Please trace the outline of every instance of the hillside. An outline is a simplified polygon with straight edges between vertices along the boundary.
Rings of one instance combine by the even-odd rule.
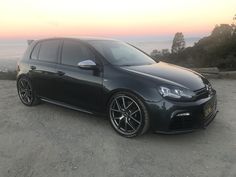
[[[196,43],[195,43],[193,47],[188,47],[183,50],[177,54],[170,54],[163,57],[165,61],[172,63],[177,64],[188,67],[217,67],[223,70],[236,70],[236,32],[235,25],[222,24],[215,27],[212,32],[210,36],[202,38]]]

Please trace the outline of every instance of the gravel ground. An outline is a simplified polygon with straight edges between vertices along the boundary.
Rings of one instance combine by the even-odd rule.
[[[236,171],[236,84],[236,80],[210,80],[218,92],[218,102],[219,112],[216,118],[206,130],[200,130],[189,134],[175,135],[148,134],[134,139],[127,139],[120,136],[115,133],[105,118],[93,116],[45,103],[35,107],[26,107],[18,100],[14,81],[0,81],[0,177],[55,177],[104,177],[108,176],[115,177],[149,176],[162,177],[236,177]]]

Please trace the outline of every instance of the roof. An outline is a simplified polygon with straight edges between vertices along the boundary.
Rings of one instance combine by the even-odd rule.
[[[38,41],[48,40],[55,39],[76,39],[84,41],[88,41],[103,40],[114,41],[118,41],[118,40],[110,38],[96,37],[91,37],[83,36],[79,37],[75,36],[77,37],[73,37],[69,36],[71,37],[57,37],[49,38],[39,39]]]

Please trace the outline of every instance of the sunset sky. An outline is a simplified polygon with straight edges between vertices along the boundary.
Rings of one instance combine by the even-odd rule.
[[[236,0],[159,0],[82,0],[84,1],[76,0],[2,0],[0,3],[0,39],[18,39],[63,36],[77,36],[81,35],[113,37],[118,36],[165,36],[172,35],[179,30],[188,36],[200,36],[208,34],[216,24],[225,23],[232,23],[233,16],[236,14]]]

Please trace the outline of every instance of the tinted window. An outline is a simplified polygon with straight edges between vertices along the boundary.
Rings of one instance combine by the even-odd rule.
[[[88,48],[79,42],[77,41],[64,41],[62,52],[62,64],[70,65],[75,66],[81,61],[88,60],[94,60],[95,57],[94,56]]]
[[[37,46],[35,46],[31,55],[31,59],[33,59],[37,60],[38,58],[39,50],[40,46],[39,42],[38,44],[35,45]]]
[[[59,48],[59,40],[51,40],[47,41],[41,42],[41,45],[39,53],[39,60],[45,61],[52,62],[56,63],[57,61],[58,52]]]

